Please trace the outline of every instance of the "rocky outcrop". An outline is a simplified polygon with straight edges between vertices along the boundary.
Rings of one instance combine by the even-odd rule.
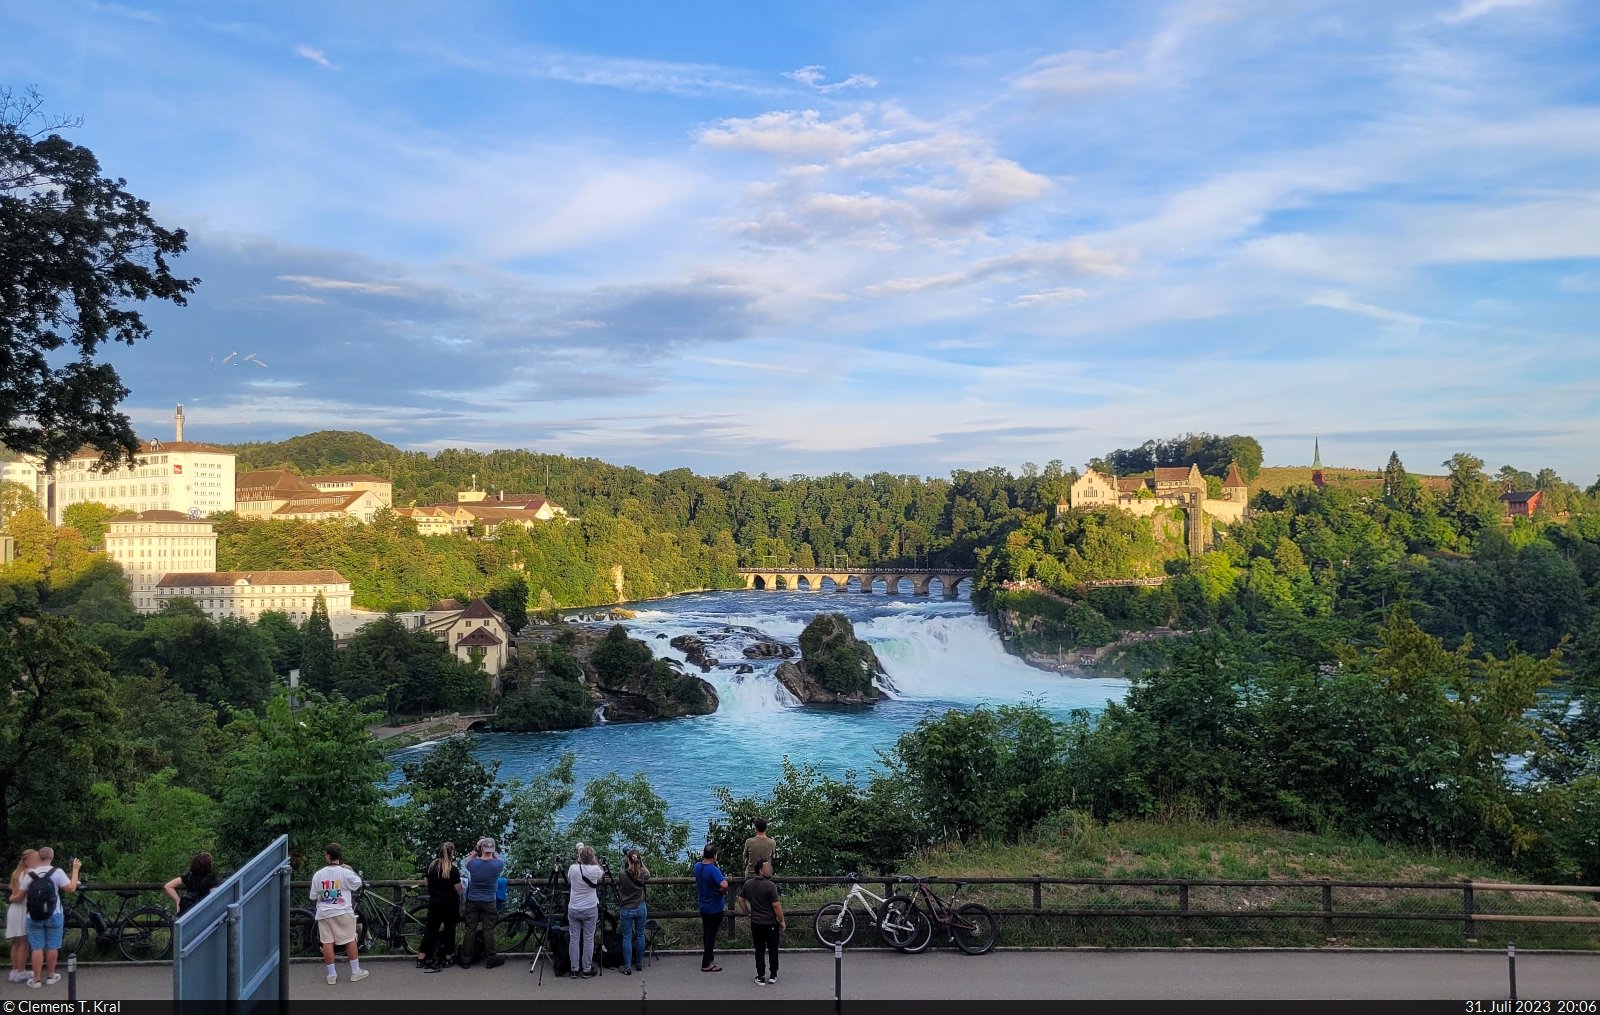
[[[777,669],[775,676],[794,697],[804,704],[868,704],[886,697],[875,681],[885,673],[871,647],[855,637],[851,622],[841,614],[823,614],[814,618],[802,634],[800,640],[802,655],[800,663],[785,660]]]
[[[791,659],[795,653],[791,647],[780,643],[769,641],[761,641],[746,647],[741,651],[745,658],[759,660],[782,659]]]
[[[714,686],[700,677],[682,672],[674,661],[655,658],[647,643],[629,637],[620,625],[610,628],[582,625],[563,625],[565,649],[583,667],[585,684],[591,689],[606,722],[632,722],[658,720],[714,713],[720,704]]]
[[[1059,646],[1053,651],[1045,651],[1027,642],[1049,640],[1040,636],[1048,634],[1046,621],[1037,616],[1023,616],[1012,610],[998,610],[991,614],[992,623],[1009,653],[1017,656],[1031,666],[1056,673],[1080,673],[1137,644],[1194,634],[1195,631],[1163,627],[1125,632],[1111,642],[1099,646],[1078,645],[1070,647]]]
[[[710,652],[710,646],[702,639],[693,635],[682,635],[669,640],[670,646],[685,653],[688,662],[701,668],[702,672],[710,672],[718,661],[715,655]]]

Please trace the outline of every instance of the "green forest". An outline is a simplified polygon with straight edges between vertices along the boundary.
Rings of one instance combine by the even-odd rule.
[[[1536,879],[1600,878],[1600,516],[1595,496],[1548,473],[1489,472],[1478,458],[1454,456],[1444,483],[1423,483],[1392,458],[1379,489],[1297,487],[1257,497],[1250,519],[1216,532],[1214,548],[1189,560],[1168,518],[1054,509],[1074,473],[1059,465],[953,473],[948,479],[657,475],[554,456],[446,452],[429,460],[398,456],[418,482],[437,459],[517,492],[547,492],[578,518],[486,537],[420,537],[392,516],[368,526],[219,521],[225,567],[339,567],[371,606],[415,605],[443,595],[486,593],[507,610],[613,601],[612,565],[622,564],[630,597],[734,583],[740,562],[928,561],[976,567],[975,606],[1017,618],[1042,643],[1093,645],[1157,626],[1177,629],[1135,672],[1128,697],[1095,716],[1053,717],[1033,707],[930,714],[872,772],[841,782],[796,764],[770,794],[723,797],[725,837],[757,810],[773,818],[774,833],[816,844],[785,873],[899,868],[940,843],[1024,842],[1097,823],[1133,820],[1242,820],[1468,854]],[[153,616],[134,615],[119,569],[93,550],[100,520],[86,514],[59,530],[16,497],[6,517],[20,556],[0,577],[4,672],[12,691],[0,708],[0,835],[8,846],[48,840],[90,859],[98,877],[167,878],[201,846],[234,862],[282,830],[304,864],[326,837],[348,843],[367,872],[409,873],[445,829],[500,827],[527,860],[570,840],[647,842],[666,866],[680,859],[688,836],[642,777],[607,776],[577,788],[568,764],[521,785],[448,755],[396,772],[364,730],[390,716],[487,703],[487,679],[393,622],[378,621],[338,652],[320,613],[299,628],[282,615],[215,623],[181,601]],[[507,727],[538,729],[581,707],[577,676],[554,648],[525,662],[556,678],[542,698],[523,696]],[[1538,515],[1506,524],[1497,494],[1527,480],[1550,493]],[[1085,580],[1163,575],[1160,587],[1083,590]],[[301,467],[377,470],[379,461],[317,458]],[[292,711],[282,676],[296,666],[307,680]],[[563,826],[555,814],[575,800],[582,818]]]

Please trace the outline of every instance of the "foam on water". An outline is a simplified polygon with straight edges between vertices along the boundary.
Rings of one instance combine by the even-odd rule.
[[[644,640],[658,656],[684,662],[684,654],[668,645],[671,638],[688,633],[707,639],[719,662],[708,674],[685,662],[685,671],[702,676],[718,690],[719,708],[713,715],[654,723],[610,723],[586,729],[538,734],[478,734],[478,756],[503,762],[501,777],[528,776],[570,751],[577,755],[576,772],[579,783],[608,771],[647,773],[676,816],[689,819],[698,831],[715,810],[709,787],[727,785],[740,795],[766,792],[778,776],[783,757],[814,765],[834,776],[867,771],[899,735],[929,713],[955,707],[1039,700],[1053,712],[1100,707],[1126,693],[1124,680],[1059,675],[1032,668],[1006,653],[984,617],[974,614],[969,601],[824,592],[723,592],[694,594],[633,605],[637,617],[625,623],[634,637]],[[841,612],[851,620],[859,637],[871,643],[886,671],[891,700],[860,707],[801,706],[773,677],[779,660],[745,659],[742,648],[766,638],[795,647],[805,625],[819,612]],[[737,674],[737,665],[749,664],[754,672]]]

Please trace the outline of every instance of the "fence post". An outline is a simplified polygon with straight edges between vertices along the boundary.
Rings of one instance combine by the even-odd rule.
[[[291,871],[289,865],[285,864],[277,871],[280,905],[278,934],[279,938],[278,998],[279,1005],[286,1005],[289,999],[291,935]]]
[[[1189,883],[1185,880],[1179,882],[1179,912],[1186,914],[1189,910]],[[1189,940],[1191,936],[1191,929],[1190,918],[1186,915],[1180,918],[1180,930],[1184,939]]]
[[[77,986],[77,959],[76,954],[70,954],[67,959],[68,1000],[75,1003],[78,999]]]
[[[835,988],[834,1007],[835,1015],[839,1015],[842,1004],[842,959],[843,949],[841,943],[834,943],[835,971]]]
[[[1332,940],[1334,936],[1333,911],[1333,893],[1331,884],[1324,884],[1322,888],[1322,906],[1324,914],[1323,925],[1325,938]]]
[[[1474,915],[1475,899],[1473,886],[1470,882],[1464,885],[1463,890],[1464,936],[1469,941],[1476,940]]]
[[[240,1007],[242,991],[242,954],[243,948],[241,923],[242,903],[234,902],[226,907],[227,960],[226,977],[226,1008],[229,1015],[238,1015]]]
[[[1517,1000],[1517,992],[1514,943],[1508,942],[1507,950],[1509,974],[1510,1000],[1514,1001]]]
[[[1042,880],[1040,875],[1035,875],[1033,879],[1032,892],[1033,890],[1033,906],[1034,910],[1039,911],[1043,909],[1042,896]]]

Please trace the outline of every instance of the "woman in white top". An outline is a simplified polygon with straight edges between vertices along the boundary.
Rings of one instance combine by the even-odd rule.
[[[593,963],[593,957],[599,905],[598,890],[604,876],[604,870],[596,864],[596,855],[592,847],[580,845],[577,862],[570,866],[567,876],[570,892],[568,914],[570,975],[575,978],[587,978],[596,975]]]
[[[8,978],[11,982],[26,982],[30,977],[28,970],[30,951],[27,940],[26,923],[26,890],[20,886],[23,875],[40,864],[37,850],[30,849],[25,851],[18,865],[11,876],[6,925],[6,935],[10,942],[11,956],[11,971]]]

